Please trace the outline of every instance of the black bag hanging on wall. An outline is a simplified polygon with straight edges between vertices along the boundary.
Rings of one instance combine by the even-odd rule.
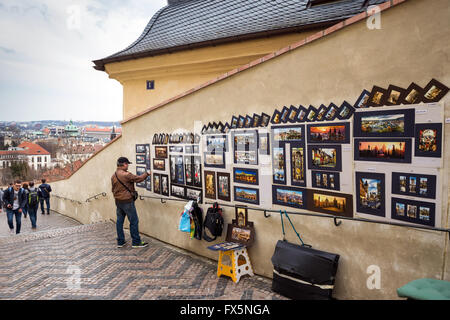
[[[280,212],[283,231],[283,240],[278,241],[273,255],[271,259],[274,267],[273,274],[272,290],[286,297],[297,300],[328,300],[332,299],[332,292],[334,287],[335,277],[338,266],[339,255],[318,250],[312,249],[311,246],[305,244],[296,230],[286,212]],[[285,240],[285,236],[283,220],[283,214],[285,214],[302,244],[298,245],[290,243]]]
[[[208,208],[203,226],[204,230],[203,231],[203,239],[209,242],[215,241],[218,236],[219,238],[222,234],[224,224],[224,220],[222,214],[222,210],[219,206],[217,202],[215,202],[212,207]],[[211,234],[214,238],[209,237],[206,232],[207,228]]]

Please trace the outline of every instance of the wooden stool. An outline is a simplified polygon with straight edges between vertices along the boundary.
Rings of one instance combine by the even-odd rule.
[[[217,272],[217,276],[225,275],[232,278],[233,282],[238,283],[241,277],[242,276],[247,274],[251,276],[254,275],[251,264],[246,247],[241,247],[236,249],[225,251],[220,251],[219,254],[218,267]],[[224,256],[228,256],[231,262],[231,266],[229,265],[223,264],[223,260]]]

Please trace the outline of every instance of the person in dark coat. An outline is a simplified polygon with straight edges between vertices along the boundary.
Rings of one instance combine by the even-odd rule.
[[[14,232],[14,228],[13,219],[15,216],[16,224],[16,234],[20,234],[21,225],[21,221],[22,213],[26,205],[27,199],[26,200],[25,190],[21,186],[21,180],[16,180],[13,186],[5,190],[3,196],[3,201],[6,208],[7,214],[7,219],[11,234],[15,233]]]

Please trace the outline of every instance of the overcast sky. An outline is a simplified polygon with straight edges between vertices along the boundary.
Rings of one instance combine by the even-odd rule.
[[[158,10],[167,4],[165,0],[0,0],[0,121],[61,120],[100,120],[111,121],[122,120],[122,86],[115,80],[109,79],[106,73],[94,70],[92,60],[103,58],[123,49],[137,39],[153,15]]]

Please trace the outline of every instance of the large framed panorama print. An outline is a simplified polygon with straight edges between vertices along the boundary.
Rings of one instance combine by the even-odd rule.
[[[425,124],[417,124],[415,128],[415,151],[414,155],[417,157],[427,157],[442,158],[442,123],[427,123]]]
[[[274,146],[277,146],[285,142],[299,142],[304,141],[305,136],[304,129],[304,125],[288,125],[284,126],[272,126],[272,141]]]
[[[385,173],[379,173],[356,172],[356,198],[357,212],[362,213],[383,217],[385,217]]]
[[[255,185],[259,185],[259,178],[258,171],[257,169],[243,168],[234,168],[233,171],[233,177],[234,183],[244,184]]]
[[[314,170],[331,171],[342,171],[342,152],[341,145],[308,145],[308,169]]]
[[[411,139],[402,139],[398,138],[386,139],[358,139],[354,139],[354,160],[359,161],[389,162],[402,163],[411,163],[412,151],[412,143]]]
[[[250,188],[246,187],[234,186],[234,201],[239,202],[250,203],[248,204],[258,205],[260,204],[259,191],[258,189]]]
[[[414,137],[415,109],[401,109],[399,110],[389,110],[365,112],[356,112],[354,116],[354,137]]]
[[[310,189],[312,190],[308,190],[308,205],[307,209],[316,212],[328,214],[335,216],[353,217],[353,199],[352,195],[325,191],[314,190]]]
[[[350,143],[350,123],[346,122],[336,122],[338,123],[316,124],[309,124],[307,127],[307,137],[308,143],[312,143],[319,144],[319,143],[330,144],[339,143],[346,144]]]
[[[400,220],[406,222],[425,225],[433,227],[435,226],[435,204],[428,202],[417,201],[392,197],[391,201],[391,218],[396,220]]]
[[[300,188],[272,185],[272,200],[273,204],[277,205],[290,207],[300,209],[307,209],[307,198],[306,189]]]

